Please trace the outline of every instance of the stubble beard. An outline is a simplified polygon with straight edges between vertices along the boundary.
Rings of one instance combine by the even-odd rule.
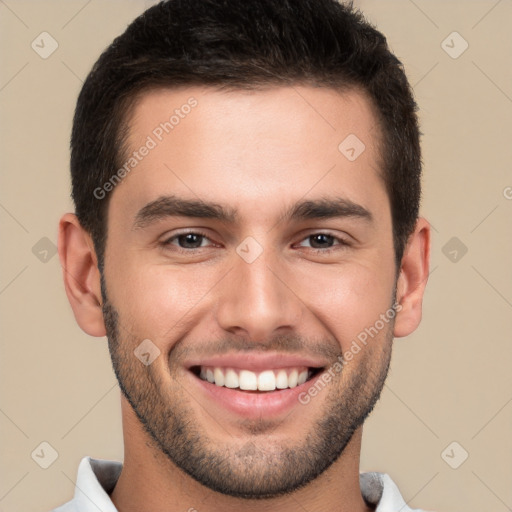
[[[268,420],[245,421],[239,425],[247,435],[247,441],[241,442],[238,435],[235,443],[226,430],[226,440],[220,443],[213,440],[196,416],[190,404],[192,399],[177,377],[182,369],[172,350],[169,356],[169,372],[171,384],[155,371],[157,365],[143,365],[133,352],[142,339],[123,329],[123,340],[120,339],[119,313],[108,299],[102,275],[103,313],[113,368],[122,392],[155,446],[176,466],[209,489],[233,497],[251,499],[267,499],[289,494],[306,485],[327,470],[342,454],[357,428],[361,426],[379,399],[389,368],[394,320],[371,343],[382,344],[377,362],[370,354],[376,347],[368,345],[350,362],[346,362],[343,368],[319,394],[324,402],[321,413],[314,420],[300,443],[293,446],[280,444],[272,440],[272,434],[280,425]],[[357,364],[357,370],[344,375],[346,365]],[[307,419],[309,406],[298,405]]]

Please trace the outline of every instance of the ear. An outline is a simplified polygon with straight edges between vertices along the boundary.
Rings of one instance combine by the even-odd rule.
[[[417,221],[415,229],[410,236],[403,255],[400,272],[397,283],[397,295],[396,300],[398,304],[394,332],[394,337],[402,337],[411,334],[419,325],[422,315],[422,301],[429,273],[430,243],[430,226],[427,220],[421,217]]]
[[[102,301],[101,294],[100,275],[93,243],[89,234],[83,229],[75,214],[67,213],[61,219],[59,223],[58,251],[62,269],[66,293],[76,320],[83,331],[92,336],[101,337],[106,335],[101,305]]]

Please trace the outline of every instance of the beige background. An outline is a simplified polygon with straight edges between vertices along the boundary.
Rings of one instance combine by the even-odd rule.
[[[388,38],[392,48],[404,63],[421,109],[425,169],[423,214],[433,225],[432,271],[426,293],[422,326],[407,339],[396,339],[391,372],[383,396],[366,426],[361,469],[389,472],[411,506],[440,511],[512,511],[512,385],[511,372],[512,292],[511,261],[512,179],[512,1],[360,0],[360,7]],[[152,1],[46,1],[0,0],[0,39],[1,164],[0,217],[3,252],[0,274],[0,299],[2,331],[0,413],[0,512],[43,512],[72,498],[78,463],[82,456],[123,460],[119,392],[111,367],[106,340],[87,337],[76,324],[64,292],[58,256],[42,252],[57,242],[57,222],[62,213],[73,209],[69,198],[68,143],[74,105],[83,79],[103,48]],[[30,46],[42,31],[48,31],[60,46],[48,59],[42,59]],[[47,469],[42,469],[30,455],[45,440],[58,452],[58,459]],[[440,45],[455,30],[470,44],[467,50],[455,60]],[[460,51],[463,41],[451,35],[446,44]],[[470,456],[457,470],[449,467],[461,462],[465,449]],[[444,245],[457,236],[459,248]],[[458,251],[458,262],[451,261],[454,249]],[[467,247],[467,253],[461,257],[460,243]],[[443,451],[455,440],[455,448]]]

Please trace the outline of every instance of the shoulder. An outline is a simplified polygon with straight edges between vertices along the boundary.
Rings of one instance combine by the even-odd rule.
[[[420,509],[411,509],[404,500],[397,486],[388,474],[377,472],[360,473],[360,485],[362,494],[365,500],[368,504],[376,507],[374,512],[396,512],[397,509],[403,512],[427,512]]]
[[[58,507],[51,510],[50,512],[77,512],[74,502],[74,500],[72,500]]]
[[[113,512],[116,510],[109,496],[115,485],[122,469],[122,462],[100,459],[96,459],[86,456],[81,459],[78,469],[74,495],[73,499],[54,509],[50,512],[97,512],[98,509],[104,512]]]

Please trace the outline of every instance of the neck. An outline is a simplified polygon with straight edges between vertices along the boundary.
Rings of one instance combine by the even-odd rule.
[[[119,512],[133,512],[144,510],[155,512],[233,512],[241,510],[245,512],[267,512],[277,510],[281,512],[296,512],[302,510],[317,512],[328,510],[335,512],[367,512],[371,510],[364,504],[359,485],[359,461],[361,445],[362,426],[356,431],[339,459],[317,478],[304,487],[284,496],[266,499],[242,499],[224,495],[207,488],[200,484],[173,464],[155,445],[144,430],[126,400],[122,396],[124,446],[125,454],[123,468],[118,481],[110,497]]]

